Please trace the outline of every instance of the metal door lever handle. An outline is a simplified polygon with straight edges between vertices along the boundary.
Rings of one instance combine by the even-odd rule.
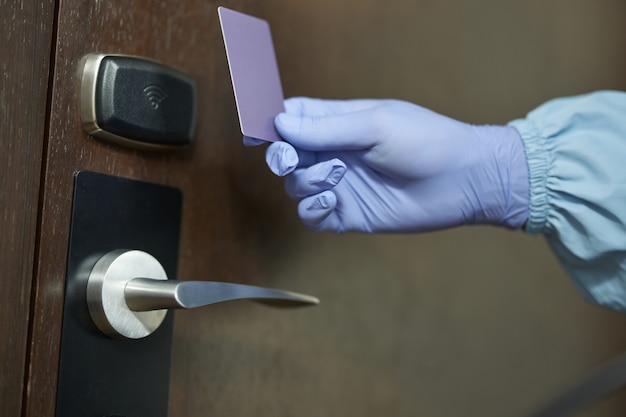
[[[295,307],[319,304],[319,300],[314,297],[288,291],[240,284],[205,281],[192,281],[160,280],[145,278],[136,278],[129,281],[125,288],[125,297],[128,307],[134,311],[146,311],[164,309],[187,309],[200,307],[221,302],[247,299],[275,307]]]
[[[137,250],[117,250],[108,253],[100,258],[91,270],[87,283],[87,303],[91,317],[101,331],[112,337],[136,339],[148,336],[158,328],[165,318],[168,309],[188,309],[226,301],[246,299],[277,307],[295,307],[318,304],[319,300],[314,297],[287,291],[232,283],[203,281],[184,281],[168,280],[166,272],[160,263],[148,253]]]

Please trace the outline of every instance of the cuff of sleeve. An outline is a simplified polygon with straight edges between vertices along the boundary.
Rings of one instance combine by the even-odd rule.
[[[516,129],[522,138],[529,168],[530,188],[529,220],[526,227],[528,233],[542,233],[565,270],[579,289],[589,300],[612,309],[626,313],[626,213],[624,206],[626,199],[626,171],[624,167],[626,156],[626,93],[606,91],[552,100],[531,111],[525,119],[512,121],[508,124]]]
[[[549,154],[546,144],[546,138],[542,136],[538,128],[532,123],[525,119],[518,119],[508,123],[508,125],[516,129],[522,138],[527,159],[530,185],[529,217],[525,227],[526,234],[537,234],[545,231],[549,208],[549,200],[547,183],[549,164]]]

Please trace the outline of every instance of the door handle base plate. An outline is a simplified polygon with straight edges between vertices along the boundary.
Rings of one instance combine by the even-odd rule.
[[[86,300],[87,280],[97,261],[112,250],[121,248],[138,249],[155,255],[169,276],[176,276],[182,207],[182,193],[177,189],[123,178],[83,171],[76,174],[70,236],[57,396],[56,415],[66,417],[90,415],[105,415],[167,417],[173,322],[172,314],[167,314],[159,327],[150,337],[136,340],[116,339],[106,336],[97,328],[89,314]]]
[[[98,260],[89,275],[87,286],[87,302],[91,317],[102,332],[112,337],[134,339],[139,339],[150,335],[161,325],[167,314],[167,309],[163,309],[147,311],[132,311],[127,304],[125,298],[125,290],[129,281],[138,277],[159,280],[168,280],[167,275],[161,264],[148,253],[137,250],[115,250],[108,253]]]

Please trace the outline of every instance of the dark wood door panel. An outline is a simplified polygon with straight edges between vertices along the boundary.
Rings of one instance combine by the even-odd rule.
[[[0,232],[0,268],[2,272],[2,282],[0,286],[0,399],[0,414],[8,416],[18,416],[21,412],[29,318],[31,286],[33,278],[41,164],[45,133],[46,108],[54,16],[54,1],[33,1],[29,2],[4,2],[0,8],[0,24],[3,34],[0,38],[0,49],[2,56],[0,75]]]

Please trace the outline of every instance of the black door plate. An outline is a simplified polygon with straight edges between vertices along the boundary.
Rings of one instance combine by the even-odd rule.
[[[137,340],[119,340],[108,337],[101,333],[92,322],[86,303],[86,283],[90,270],[98,259],[109,251],[117,249],[139,249],[149,253],[159,260],[170,278],[176,279],[182,207],[182,193],[175,188],[85,171],[76,174],[69,249],[56,411],[56,417],[98,417],[111,416],[134,417],[167,417],[173,320],[170,312],[157,332],[145,338]]]

